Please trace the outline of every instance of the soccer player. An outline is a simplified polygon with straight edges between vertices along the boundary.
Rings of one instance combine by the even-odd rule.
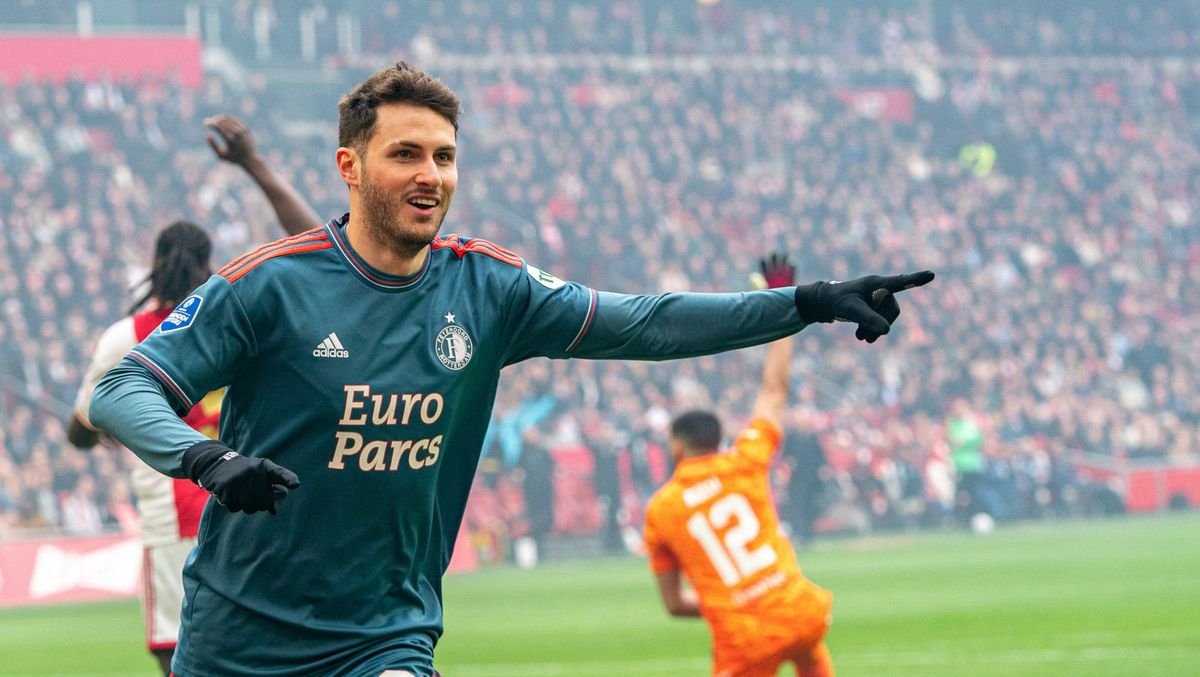
[[[233,260],[192,295],[96,387],[91,419],[164,474],[195,480],[214,495],[204,511],[197,547],[184,567],[185,598],[180,640],[172,668],[176,675],[320,674],[325,675],[433,674],[433,649],[443,629],[441,587],[478,461],[503,366],[532,358],[657,359],[689,357],[763,343],[800,331],[806,324],[844,318],[859,324],[858,337],[874,342],[900,313],[893,296],[876,311],[866,303],[876,289],[900,290],[932,280],[931,272],[745,293],[640,296],[605,293],[554,277],[490,241],[438,233],[456,188],[458,99],[442,82],[400,62],[368,78],[340,100],[338,169],[349,190],[349,212],[316,230],[276,242]],[[176,418],[206,392],[227,386],[219,441],[205,439]]]
[[[676,468],[672,477],[648,502],[644,534],[650,561],[666,609],[672,616],[705,617],[713,638],[713,675],[720,677],[774,677],[782,664],[791,662],[801,677],[833,677],[831,658],[822,639],[829,624],[832,595],[803,577],[792,546],[782,531],[770,494],[768,468],[781,443],[783,417],[788,393],[792,336],[770,343],[764,365],[762,386],[751,410],[749,422],[726,451],[720,453],[721,426],[715,414],[703,410],[681,413],[670,425],[669,446]],[[795,273],[785,256],[777,255],[763,261],[764,277],[771,288],[792,286]]]
[[[131,481],[139,511],[144,552],[142,602],[148,649],[157,659],[167,675],[176,644],[183,593],[182,566],[195,543],[199,521],[208,493],[190,481],[166,476],[139,462],[132,470]],[[180,220],[163,229],[157,237],[147,293],[134,305],[133,313],[108,327],[99,338],[68,425],[68,440],[79,448],[91,448],[99,442],[99,434],[89,421],[87,409],[94,388],[104,374],[161,323],[184,298],[211,275],[211,240],[201,227]],[[229,116],[218,116],[205,121],[224,140],[221,146],[211,134],[207,138],[218,157],[243,167],[268,198],[286,232],[294,233],[319,225],[319,218],[288,182],[276,175],[256,152],[253,137],[242,122]],[[204,395],[182,418],[186,424],[207,438],[216,438],[222,393],[219,389]]]

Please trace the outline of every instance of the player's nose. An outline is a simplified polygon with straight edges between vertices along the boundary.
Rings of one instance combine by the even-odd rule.
[[[432,158],[427,158],[420,166],[414,179],[417,184],[424,186],[441,186],[442,180],[440,169],[437,164]]]

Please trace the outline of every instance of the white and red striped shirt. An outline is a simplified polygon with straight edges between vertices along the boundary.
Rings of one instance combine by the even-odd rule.
[[[168,477],[151,468],[139,459],[131,474],[131,484],[141,518],[141,536],[145,546],[161,545],[196,536],[201,514],[209,496],[206,491],[190,481]],[[168,306],[126,317],[109,326],[99,338],[85,378],[76,398],[75,412],[82,421],[88,422],[88,410],[93,390],[107,371],[113,367],[138,343],[151,333],[172,310]],[[195,429],[211,438],[217,437],[222,391],[214,391],[198,402],[183,420]]]

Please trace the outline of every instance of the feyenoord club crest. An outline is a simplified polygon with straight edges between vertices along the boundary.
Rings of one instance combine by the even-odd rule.
[[[445,367],[452,370],[460,370],[468,364],[473,354],[473,342],[466,330],[455,324],[449,324],[440,331],[435,340],[435,352],[438,358]],[[453,322],[453,314],[447,314],[446,318],[448,322]]]

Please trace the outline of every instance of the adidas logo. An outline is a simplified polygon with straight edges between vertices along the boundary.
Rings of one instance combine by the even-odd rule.
[[[349,353],[343,346],[335,333],[330,333],[322,342],[317,345],[312,354],[317,357],[349,358]]]

